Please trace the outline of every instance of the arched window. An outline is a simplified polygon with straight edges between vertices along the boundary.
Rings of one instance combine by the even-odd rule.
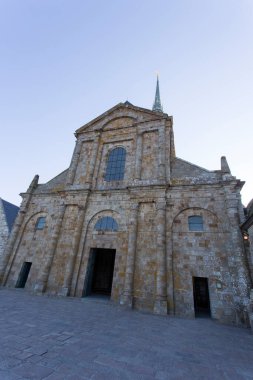
[[[118,231],[118,225],[116,221],[111,217],[110,216],[106,216],[99,219],[95,225],[95,230],[100,231]]]
[[[44,229],[46,222],[46,218],[44,217],[39,217],[36,222],[35,230],[36,228],[36,230],[40,230]]]
[[[203,231],[203,220],[202,216],[198,216],[194,215],[195,216],[189,216],[188,218],[188,222],[189,230],[192,231]]]
[[[113,149],[110,153],[108,158],[106,171],[105,178],[106,181],[121,180],[123,180],[124,176],[125,166],[126,155],[126,151],[123,147],[120,147]]]

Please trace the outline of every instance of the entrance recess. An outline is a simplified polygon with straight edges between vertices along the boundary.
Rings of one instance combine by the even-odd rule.
[[[87,281],[85,286],[83,295],[85,296],[94,294],[111,296],[114,266],[116,250],[112,249],[92,248],[90,252],[90,256],[87,271]]]
[[[194,302],[195,312],[195,316],[198,317],[205,316],[209,316],[210,318],[210,305],[209,294],[208,283],[208,279],[203,277],[193,277]]]
[[[24,262],[20,271],[20,273],[16,284],[16,288],[24,288],[29,274],[32,263],[30,262]]]

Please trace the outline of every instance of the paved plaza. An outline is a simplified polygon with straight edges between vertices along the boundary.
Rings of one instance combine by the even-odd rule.
[[[0,380],[37,379],[58,380],[69,379],[73,380],[84,379],[111,379],[129,380],[199,379],[253,379],[253,336],[248,329],[221,325],[209,319],[190,320],[172,317],[161,317],[130,310],[125,310],[118,306],[113,305],[107,300],[92,298],[79,299],[67,298],[58,298],[32,295],[23,290],[13,290],[0,288],[0,327],[1,331]]]

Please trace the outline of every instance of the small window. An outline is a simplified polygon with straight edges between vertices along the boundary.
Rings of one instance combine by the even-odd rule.
[[[110,216],[106,216],[99,219],[95,225],[95,230],[100,231],[118,231],[118,225],[116,221],[111,217]]]
[[[35,228],[37,229],[35,230],[40,230],[44,229],[46,222],[46,218],[44,217],[39,217],[37,220]]]
[[[189,230],[192,231],[203,231],[203,220],[202,216],[189,216],[188,219]]]
[[[126,151],[123,147],[119,147],[112,150],[109,155],[107,165],[105,177],[105,181],[123,180],[124,178],[125,165],[126,157]]]

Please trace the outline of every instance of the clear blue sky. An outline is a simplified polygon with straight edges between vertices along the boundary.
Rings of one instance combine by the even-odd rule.
[[[246,182],[242,193],[243,203],[247,204],[253,196],[253,103],[253,0],[247,0],[77,0],[0,0],[0,125],[1,129],[0,148],[0,197],[19,205],[21,200],[18,194],[26,190],[35,174],[40,174],[40,183],[46,182],[69,166],[75,141],[73,133],[79,127],[118,103],[127,100],[140,107],[151,108],[155,92],[155,72],[159,70],[161,98],[165,112],[174,117],[175,144],[177,156],[210,170],[220,169],[220,156],[226,156],[233,175]]]

